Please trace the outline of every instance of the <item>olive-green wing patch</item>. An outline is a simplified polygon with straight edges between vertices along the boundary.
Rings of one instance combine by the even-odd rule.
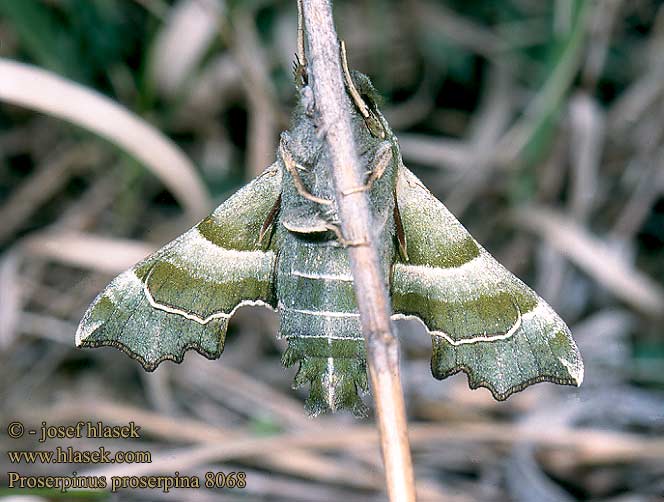
[[[422,184],[407,168],[401,166],[397,184],[397,202],[401,218],[408,260],[395,263],[392,274],[391,291],[395,317],[416,317],[424,323],[433,338],[432,372],[436,378],[441,379],[460,371],[467,372],[471,388],[487,387],[496,399],[501,400],[533,383],[545,381],[579,386],[583,378],[583,363],[568,328],[559,316],[536,294],[495,260],[472,237],[445,207]]]
[[[265,235],[259,243],[264,224],[281,192],[281,172],[275,164],[216,209],[212,214],[190,230],[113,280],[87,310],[77,330],[76,345],[86,347],[115,346],[139,361],[149,372],[164,360],[182,361],[185,351],[192,348],[209,358],[218,358],[223,350],[228,321],[238,307],[247,304],[261,304],[276,307],[273,277],[275,252]]]

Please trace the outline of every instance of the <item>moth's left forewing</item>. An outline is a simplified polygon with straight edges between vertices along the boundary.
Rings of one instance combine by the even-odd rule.
[[[274,165],[216,209],[211,215],[187,232],[114,279],[89,307],[80,324],[76,336],[76,345],[86,347],[115,346],[139,361],[148,370],[152,370],[163,360],[181,361],[186,350],[194,349],[209,358],[219,357],[222,351],[228,321],[238,307],[248,304],[262,304],[275,307],[273,274],[276,255],[266,236],[267,245],[259,242],[262,228],[280,194],[281,186],[281,171]]]
[[[533,383],[545,381],[579,386],[583,378],[583,364],[577,348],[565,323],[540,297],[501,265],[475,241],[454,217],[421,183],[412,173],[402,166],[397,181],[397,200],[408,252],[408,262],[395,262],[392,275],[391,290],[395,317],[416,317],[424,323],[433,338],[432,372],[439,380],[460,371],[467,372],[471,388],[482,386],[489,388],[495,398],[501,400]]]

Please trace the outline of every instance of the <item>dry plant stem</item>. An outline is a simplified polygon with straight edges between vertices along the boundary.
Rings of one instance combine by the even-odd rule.
[[[349,111],[351,104],[345,90],[338,39],[334,26],[330,0],[304,0],[302,4],[305,31],[309,49],[309,70],[317,107],[324,125],[335,185],[335,193],[343,235],[346,241],[365,243],[348,248],[363,331],[381,441],[381,448],[386,471],[388,496],[391,501],[407,502],[415,500],[413,472],[409,445],[404,401],[399,372],[398,343],[391,329],[389,298],[379,265],[378,253],[371,241],[369,204],[366,192],[348,192],[363,183],[362,175],[363,171],[356,152]]]
[[[454,425],[422,424],[414,425],[411,431],[414,444],[424,447],[433,445],[448,446],[462,442],[470,444],[484,443],[491,444],[513,445],[525,442],[535,442],[540,447],[550,447],[571,452],[580,465],[600,465],[638,461],[642,463],[651,462],[655,465],[660,465],[664,456],[664,440],[631,433],[618,433],[589,428],[554,427],[547,429],[540,427],[524,428],[508,424],[486,423],[452,424]],[[322,435],[319,431],[296,432],[264,437],[259,437],[243,434],[220,441],[210,439],[206,443],[166,450],[153,454],[151,463],[96,466],[79,475],[104,475],[108,477],[116,475],[145,475],[178,471],[182,472],[212,462],[221,462],[233,459],[261,456],[268,452],[299,450],[349,450],[354,451],[375,444],[377,438],[373,427],[358,425],[344,430]],[[183,422],[184,429],[189,425]]]

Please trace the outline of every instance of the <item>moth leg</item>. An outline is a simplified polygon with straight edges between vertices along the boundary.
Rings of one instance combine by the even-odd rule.
[[[307,72],[308,64],[305,51],[304,24],[302,0],[297,0],[298,16],[297,41],[297,50],[293,64],[293,75],[295,86],[300,92],[306,115],[310,117],[314,116],[315,101],[312,89],[308,85],[308,76]]]
[[[295,84],[298,89],[302,89],[308,84],[307,69],[308,63],[306,58],[305,49],[304,24],[302,0],[297,1],[298,16],[297,39],[297,51],[295,55],[295,60],[293,64],[293,73]]]
[[[281,206],[281,194],[279,194],[273,206],[267,216],[260,230],[259,234],[258,245],[260,246],[264,237],[268,232],[268,230],[273,229],[273,224],[277,217],[279,213]],[[271,237],[272,232],[270,232]]]
[[[367,127],[372,135],[381,139],[385,138],[385,129],[374,113],[366,103],[357,89],[352,79],[348,65],[345,43],[342,39],[340,43],[341,63],[346,85],[353,101],[364,120]]]
[[[344,237],[340,227],[336,224],[332,223],[328,223],[326,226],[327,229],[333,232],[336,236],[340,244],[344,247],[354,247],[367,246],[369,241],[363,240],[349,240]]]
[[[409,261],[407,249],[407,243],[405,233],[401,216],[398,204],[396,189],[394,192],[394,219],[396,230],[396,236],[397,238],[399,251],[402,258],[405,262]]]
[[[295,54],[295,59],[293,62],[293,76],[295,85],[298,89],[302,89],[307,83],[306,66],[302,63],[297,54]]]
[[[381,178],[390,162],[391,162],[393,157],[392,150],[392,145],[388,142],[383,142],[379,148],[373,162],[373,166],[365,183],[363,186],[355,187],[341,193],[344,195],[349,195],[353,193],[361,192],[370,190],[370,189],[374,182]]]
[[[307,65],[308,65],[305,52],[304,24],[303,9],[302,0],[298,0],[297,3],[298,17],[297,40],[297,51],[298,51],[296,56],[301,67],[306,70]]]
[[[369,108],[361,96],[354,84],[351,77],[348,65],[347,56],[345,45],[345,43],[342,39],[340,42],[341,63],[347,88],[355,104],[365,121],[370,118],[370,112]]]
[[[285,166],[291,175],[296,189],[301,196],[308,200],[325,205],[331,205],[332,201],[328,199],[319,198],[310,193],[305,186],[303,181],[297,169],[302,167],[297,165],[284,143],[284,138],[282,135],[279,145],[279,152]]]

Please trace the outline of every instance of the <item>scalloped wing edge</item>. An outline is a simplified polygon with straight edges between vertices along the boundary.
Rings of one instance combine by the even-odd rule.
[[[491,382],[480,377],[480,372],[467,365],[462,364],[451,367],[439,374],[434,367],[434,356],[431,360],[431,371],[435,378],[441,380],[458,373],[462,372],[467,375],[469,387],[474,390],[482,387],[488,389],[496,401],[503,401],[513,394],[519,392],[532,385],[543,382],[580,387],[584,379],[584,365],[577,347],[572,338],[569,328],[561,321],[559,326],[573,349],[576,357],[575,361],[571,362],[557,355],[559,362],[568,370],[569,378],[562,378],[553,374],[543,373],[532,378],[527,379],[511,386],[502,392],[498,391]],[[453,346],[455,345],[450,336],[442,331],[430,330],[424,321],[416,315],[395,313],[391,316],[391,320],[415,320],[422,325],[435,342],[436,338]],[[537,309],[544,309],[549,314],[554,314],[558,318],[554,311],[542,298],[538,297],[538,305],[531,311],[525,313],[520,317],[538,315]],[[481,340],[475,343],[492,343],[492,340]],[[511,335],[516,335],[519,330],[515,329]]]
[[[192,350],[211,360],[219,359],[224,351],[225,336],[227,328],[227,324],[239,308],[246,306],[261,306],[277,312],[270,304],[261,300],[242,300],[228,313],[221,311],[216,312],[209,316],[209,320],[203,322],[197,321],[186,315],[171,311],[172,307],[160,304],[148,293],[147,282],[140,279],[135,273],[135,269],[143,264],[145,260],[119,275],[98,295],[86,311],[77,329],[75,336],[75,345],[79,348],[113,347],[120,350],[131,358],[139,362],[146,371],[153,372],[163,361],[172,361],[179,364],[183,361],[187,352]],[[123,342],[114,339],[92,340],[87,339],[92,335],[103,325],[104,321],[97,322],[91,329],[86,329],[93,311],[101,299],[105,297],[112,289],[113,284],[122,277],[131,273],[137,280],[141,282],[144,299],[148,301],[151,307],[164,313],[184,318],[189,321],[204,325],[214,320],[213,315],[218,314],[215,318],[220,318],[225,321],[225,325],[221,327],[216,349],[212,351],[205,349],[200,342],[193,341],[186,344],[176,353],[166,353],[153,361],[149,361]]]

